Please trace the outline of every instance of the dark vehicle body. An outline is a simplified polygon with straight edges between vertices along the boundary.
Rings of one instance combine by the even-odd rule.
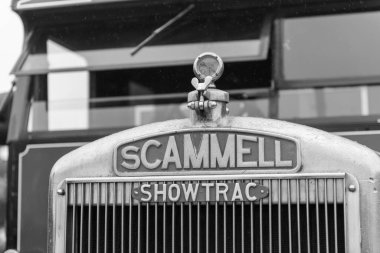
[[[3,121],[9,126],[1,132],[9,149],[7,181],[6,249],[16,249],[20,252],[48,252],[48,192],[50,171],[57,160],[69,152],[90,142],[122,130],[154,122],[187,117],[186,98],[191,89],[192,61],[202,51],[215,51],[225,60],[225,74],[216,87],[230,92],[230,114],[237,116],[250,116],[285,120],[313,127],[340,135],[364,145],[376,151],[380,151],[380,72],[379,37],[380,1],[295,0],[271,1],[198,1],[152,1],[100,0],[76,1],[14,0],[11,7],[22,17],[25,33],[23,50],[12,72],[16,76],[8,105],[9,113]],[[193,4],[193,9],[160,33],[133,56],[130,52],[155,30]]]

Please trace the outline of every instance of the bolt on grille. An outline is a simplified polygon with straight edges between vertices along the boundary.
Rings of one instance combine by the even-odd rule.
[[[132,199],[131,188],[140,183],[118,182],[69,183],[67,201],[66,252],[97,252],[163,252],[168,253],[181,252],[258,252],[262,253],[273,252],[300,252],[316,253],[345,252],[345,185],[344,178],[305,178],[301,179],[271,179],[249,180],[269,187],[269,197],[256,202],[208,202],[166,203],[140,203]]]

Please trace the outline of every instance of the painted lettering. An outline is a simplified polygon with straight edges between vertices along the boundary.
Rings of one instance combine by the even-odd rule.
[[[235,183],[234,190],[232,195],[232,199],[230,200],[235,201],[237,200],[242,201],[243,199],[243,198],[241,190],[240,185],[239,183]]]
[[[228,134],[227,140],[224,149],[223,155],[220,147],[218,139],[216,134],[211,134],[211,152],[210,156],[211,162],[211,168],[215,168],[218,166],[222,168],[231,167],[235,167],[235,135],[233,134]]]
[[[174,202],[178,201],[181,195],[180,192],[180,188],[178,184],[172,184],[169,186],[168,193],[168,197],[170,201]],[[174,190],[175,188],[175,192]]]
[[[265,161],[265,139],[263,137],[259,137],[258,140],[258,145],[259,143],[258,150],[258,166],[261,167],[274,167],[274,162],[272,161]]]
[[[127,169],[133,170],[137,169],[140,165],[140,160],[138,155],[136,154],[130,154],[131,151],[135,153],[137,153],[139,149],[138,147],[132,146],[125,146],[121,151],[121,156],[122,156],[124,160],[121,164],[121,166]],[[126,161],[130,161],[131,159],[133,162],[134,163],[129,163]]]
[[[147,140],[142,147],[141,152],[141,161],[144,166],[149,169],[155,169],[160,165],[161,161],[160,159],[157,159],[153,162],[149,162],[147,159],[147,152],[150,146],[154,146],[157,148],[158,148],[162,145],[161,144],[159,141],[155,140]]]
[[[214,183],[202,183],[202,187],[205,187],[206,189],[206,201],[210,201],[210,187],[214,187]]]
[[[185,200],[188,201],[191,194],[191,197],[192,201],[195,201],[197,197],[198,192],[199,184],[195,184],[195,188],[194,189],[193,184],[188,184],[182,184],[182,186],[184,194]],[[186,185],[187,185],[187,189],[186,186]]]
[[[143,201],[150,201],[152,197],[152,195],[150,191],[146,189],[146,188],[150,189],[151,185],[149,184],[143,184],[141,187],[141,192],[142,194],[148,196],[144,198],[143,196],[141,199]]]
[[[223,195],[224,201],[228,200],[227,199],[227,197],[228,185],[225,183],[216,183],[216,201],[220,201],[220,195]],[[224,189],[221,189],[222,188]]]
[[[196,150],[196,148],[193,144],[190,134],[185,134],[184,137],[184,168],[188,169],[192,167],[193,168],[197,169],[201,168],[202,163],[205,168],[209,167],[209,136],[208,134],[204,134],[203,133],[201,142],[198,153]],[[191,167],[190,165],[191,162]]]
[[[161,183],[162,187],[162,190],[159,190],[159,186],[160,184],[155,184],[154,185],[154,193],[153,197],[155,202],[159,201],[158,200],[159,195],[163,196],[162,197],[162,201],[166,201],[166,197],[167,193],[166,191],[167,189],[166,184],[162,184]]]
[[[176,168],[182,168],[179,155],[177,146],[176,141],[174,136],[169,136],[168,142],[165,153],[163,161],[162,168],[167,169],[169,164],[170,163],[174,163]]]
[[[263,134],[258,134],[220,133],[218,131],[209,133],[200,132],[195,134],[191,133],[179,133],[138,141],[137,143],[118,147],[116,160],[117,164],[116,169],[121,173],[152,172],[169,170],[173,172],[183,170],[217,170],[237,168],[238,169],[274,169],[281,168],[285,169],[296,168],[300,167],[300,160],[298,146],[297,142],[293,140],[274,136],[266,136]],[[195,135],[200,138],[194,138]]]
[[[247,184],[245,188],[245,193],[246,197],[249,201],[253,201],[257,200],[257,197],[255,196],[251,196],[250,194],[250,190],[251,188],[255,188],[257,186],[256,183],[251,182]]]
[[[250,154],[251,152],[251,148],[247,147],[248,148],[244,147],[244,142],[257,142],[257,137],[255,136],[237,135],[237,167],[243,167],[241,168],[252,167],[257,167],[257,161],[244,161],[244,155]]]
[[[291,167],[292,165],[292,161],[290,160],[281,160],[281,142],[277,140],[275,140],[275,161],[276,167]]]

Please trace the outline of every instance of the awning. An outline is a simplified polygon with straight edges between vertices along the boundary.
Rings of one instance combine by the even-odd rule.
[[[280,8],[284,11],[288,9],[299,15],[305,14],[328,13],[345,13],[355,11],[365,11],[379,9],[380,7],[380,2],[376,0],[357,1],[337,0],[302,0],[298,1],[290,0],[276,0],[272,1],[262,0],[248,0],[236,2],[236,4],[244,3],[249,3],[253,6],[262,7],[269,7]],[[141,3],[141,5],[146,5],[147,1],[137,0],[13,0],[12,5],[13,9],[17,11],[32,10],[39,9],[67,7],[70,6],[93,5],[105,3],[129,2],[135,4]],[[166,1],[170,3],[183,3],[183,1],[178,0],[176,1]],[[230,5],[230,1],[219,0],[218,2],[228,2]]]

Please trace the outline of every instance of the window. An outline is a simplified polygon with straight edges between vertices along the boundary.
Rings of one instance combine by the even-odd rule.
[[[153,31],[178,14],[176,13],[165,14],[143,17],[136,19],[127,19],[123,17],[117,17],[113,19],[84,21],[79,23],[67,23],[51,26],[47,26],[35,31],[30,40],[31,47],[26,58],[14,72],[19,75],[24,74],[43,74],[60,71],[87,70],[94,71],[112,69],[142,68],[164,66],[176,66],[192,64],[195,57],[204,52],[210,51],[218,54],[227,62],[265,60],[268,54],[270,27],[270,19],[252,9],[219,11],[213,10],[205,13],[195,9],[171,25],[163,32],[156,37],[134,56],[130,54],[139,43],[146,39]]]
[[[85,71],[79,71],[56,73],[35,76],[33,81],[35,90],[31,105],[28,127],[28,132],[82,130],[95,129],[116,129],[132,127],[154,122],[173,119],[188,118],[189,111],[187,107],[187,93],[193,89],[190,82],[193,75],[191,66],[175,67],[153,68],[134,70],[120,70],[89,72]],[[224,78],[216,83],[219,88],[229,90],[231,99],[228,106],[232,115],[241,116],[253,116],[268,117],[269,105],[269,96],[261,96],[257,93],[262,89],[251,89],[252,85],[256,82],[250,70],[255,68],[255,64],[240,63],[234,63],[229,67],[227,62],[227,69],[224,74]],[[259,95],[255,96],[247,96],[248,92]],[[235,89],[227,89],[231,86]]]
[[[355,86],[353,87],[338,87],[311,89],[305,89],[283,90],[279,91],[279,117],[286,119],[297,119],[338,117],[359,116],[380,115],[379,96],[380,98],[380,86]]]
[[[340,85],[380,83],[380,38],[379,34],[380,28],[380,12],[370,12],[366,13],[337,15],[285,19],[282,24],[282,42],[281,46],[282,62],[282,88],[303,87],[335,85]]]

